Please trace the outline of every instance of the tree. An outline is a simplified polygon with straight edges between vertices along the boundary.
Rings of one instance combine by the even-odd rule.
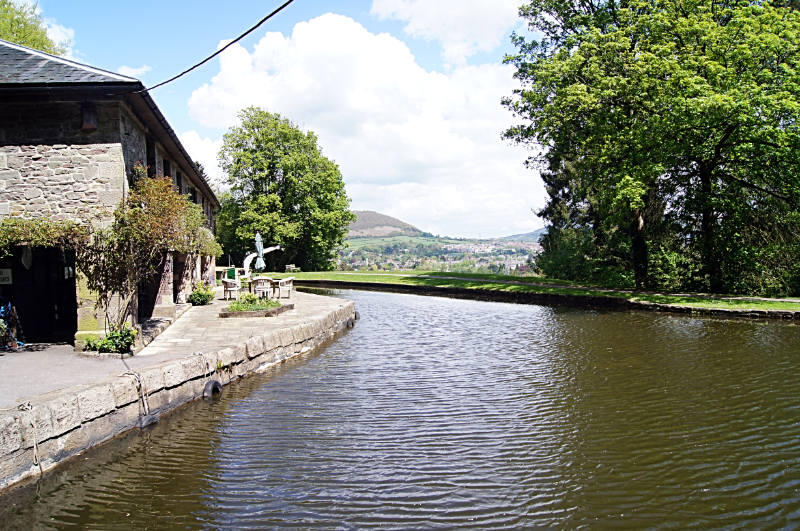
[[[577,257],[633,273],[636,286],[663,286],[669,276],[673,285],[713,291],[759,291],[759,287],[740,281],[765,275],[780,276],[792,260],[770,265],[757,247],[766,221],[777,213],[784,222],[774,226],[768,239],[796,248],[798,228],[793,221],[800,199],[800,142],[797,119],[800,108],[800,13],[776,3],[697,0],[555,2],[536,0],[519,10],[532,28],[542,34],[540,43],[514,37],[520,53],[505,59],[517,67],[516,76],[524,85],[503,103],[527,122],[507,130],[504,136],[515,142],[544,148],[528,162],[541,168],[550,198],[542,213],[553,225],[544,243],[543,264],[562,241],[576,242],[577,232],[568,238],[565,232],[580,230],[581,238],[590,237],[591,249],[572,245],[586,254]],[[784,278],[782,291],[790,290],[791,278]],[[759,237],[752,231],[760,223]]]
[[[303,132],[289,120],[276,113],[271,113],[256,107],[250,107],[238,113],[242,125],[232,128],[224,137],[218,160],[226,174],[229,191],[221,196],[221,209],[217,219],[218,235],[225,251],[239,263],[252,247],[256,232],[260,233],[265,243],[284,245],[284,252],[272,266],[279,268],[291,262],[306,270],[326,270],[335,267],[336,249],[343,245],[348,225],[357,218],[349,210],[349,202],[338,166],[323,155],[313,132]]]
[[[0,0],[0,39],[19,44],[55,55],[61,56],[66,53],[69,42],[55,43],[47,34],[47,30],[43,19],[37,12],[37,4],[30,4],[13,0]]]

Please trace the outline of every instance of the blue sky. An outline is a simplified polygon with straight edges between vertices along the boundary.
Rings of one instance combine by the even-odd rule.
[[[519,0],[352,0],[344,2],[298,0],[219,58],[151,94],[194,158],[207,165],[216,179],[222,177],[214,156],[225,130],[236,123],[236,110],[256,104],[282,114],[318,134],[325,154],[339,162],[354,209],[378,210],[433,232],[455,236],[499,236],[536,229],[542,224],[530,211],[542,205],[544,194],[538,175],[522,167],[528,152],[500,141],[501,132],[515,121],[498,101],[515,87],[512,68],[501,64],[504,53],[514,52],[509,40],[510,31],[526,31],[515,11]],[[210,1],[140,1],[135,4],[94,0],[40,0],[39,7],[55,38],[72,37],[71,58],[96,66],[133,75],[149,86],[161,82],[214,52],[221,42],[239,35],[281,3],[248,0]]]

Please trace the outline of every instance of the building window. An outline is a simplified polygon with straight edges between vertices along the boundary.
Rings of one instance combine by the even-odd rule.
[[[84,103],[82,106],[82,116],[83,120],[82,130],[87,131],[96,131],[98,128],[98,120],[97,109],[95,105],[91,103]]]

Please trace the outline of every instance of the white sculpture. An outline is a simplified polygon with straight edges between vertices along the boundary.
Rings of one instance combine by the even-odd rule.
[[[254,252],[247,255],[244,260],[243,268],[246,273],[250,271],[250,266],[253,260],[258,254]],[[282,249],[282,246],[278,245],[264,249],[263,254],[267,255],[266,254],[273,251]]]

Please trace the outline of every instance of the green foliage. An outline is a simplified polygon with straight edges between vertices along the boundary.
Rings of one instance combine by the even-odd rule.
[[[228,309],[230,312],[249,311],[261,311],[279,307],[282,305],[278,300],[272,300],[260,299],[252,294],[244,294],[239,301],[232,301]]]
[[[148,178],[144,167],[137,165],[135,183],[124,201],[115,209],[113,223],[107,227],[93,225],[91,239],[76,247],[77,267],[86,278],[88,288],[99,294],[97,306],[105,311],[107,321],[114,330],[121,330],[131,311],[131,306],[140,284],[152,280],[163,263],[166,251],[171,250],[186,253],[192,257],[221,251],[204,226],[205,219],[199,206],[190,202],[175,190],[170,179],[161,177]]]
[[[253,304],[257,303],[260,299],[257,295],[250,293],[245,293],[241,295],[239,302],[241,302],[245,304]]]
[[[32,5],[24,1],[0,0],[0,39],[15,43],[59,56],[66,53],[69,42],[56,43],[48,37],[45,23],[41,15],[36,13],[36,4]]]
[[[201,208],[176,192],[170,180],[163,178],[147,178],[145,167],[138,165],[134,168],[135,184],[123,203],[116,208],[110,226],[101,219],[86,218],[79,223],[68,221],[52,221],[46,218],[5,218],[0,221],[0,257],[9,255],[12,246],[25,243],[33,247],[57,247],[75,250],[78,270],[86,279],[87,287],[98,294],[97,308],[104,310],[108,322],[115,331],[124,330],[124,322],[130,314],[133,297],[142,282],[151,280],[163,262],[165,251],[170,250],[186,253],[192,257],[203,256],[219,256],[223,251],[206,226],[206,219]]]
[[[82,244],[89,238],[90,232],[89,228],[71,221],[52,221],[47,218],[38,218],[32,219],[7,217],[0,220],[0,257],[9,256],[12,246],[26,243],[32,247],[50,247],[73,248]]]
[[[134,344],[137,331],[125,325],[121,329],[110,332],[102,339],[88,338],[84,350],[89,351],[97,351],[101,353],[125,353],[129,351],[131,346]]]
[[[194,287],[192,292],[186,300],[194,306],[201,306],[209,304],[214,299],[215,293],[214,289],[204,283],[200,283]]]
[[[220,163],[227,175],[230,192],[221,196],[221,208],[217,220],[218,235],[225,251],[239,263],[253,246],[256,232],[260,232],[265,245],[282,244],[285,250],[281,255],[270,253],[265,257],[274,270],[282,270],[284,265],[294,263],[306,270],[324,270],[334,267],[335,250],[343,245],[348,224],[357,218],[348,210],[349,202],[338,166],[322,155],[315,133],[301,131],[295,124],[280,115],[253,106],[240,112],[241,125],[234,127],[226,134],[219,156]]]
[[[720,3],[710,0],[613,1],[585,4],[536,0],[520,8],[531,29],[541,33],[538,42],[515,37],[519,53],[505,59],[516,67],[521,87],[503,103],[525,122],[506,131],[505,136],[514,142],[539,146],[541,155],[529,159],[528,165],[540,167],[550,200],[540,213],[552,223],[550,247],[545,246],[545,255],[568,250],[557,245],[564,229],[579,229],[589,236],[589,248],[577,256],[583,275],[595,276],[593,264],[604,261],[634,277],[637,286],[742,293],[794,293],[797,277],[779,273],[778,258],[798,249],[797,231],[783,223],[767,223],[774,230],[767,234],[760,228],[771,218],[790,219],[800,203],[800,13],[779,3],[748,2]],[[755,233],[773,243],[772,252],[764,252]],[[544,255],[548,267],[559,260]]]

